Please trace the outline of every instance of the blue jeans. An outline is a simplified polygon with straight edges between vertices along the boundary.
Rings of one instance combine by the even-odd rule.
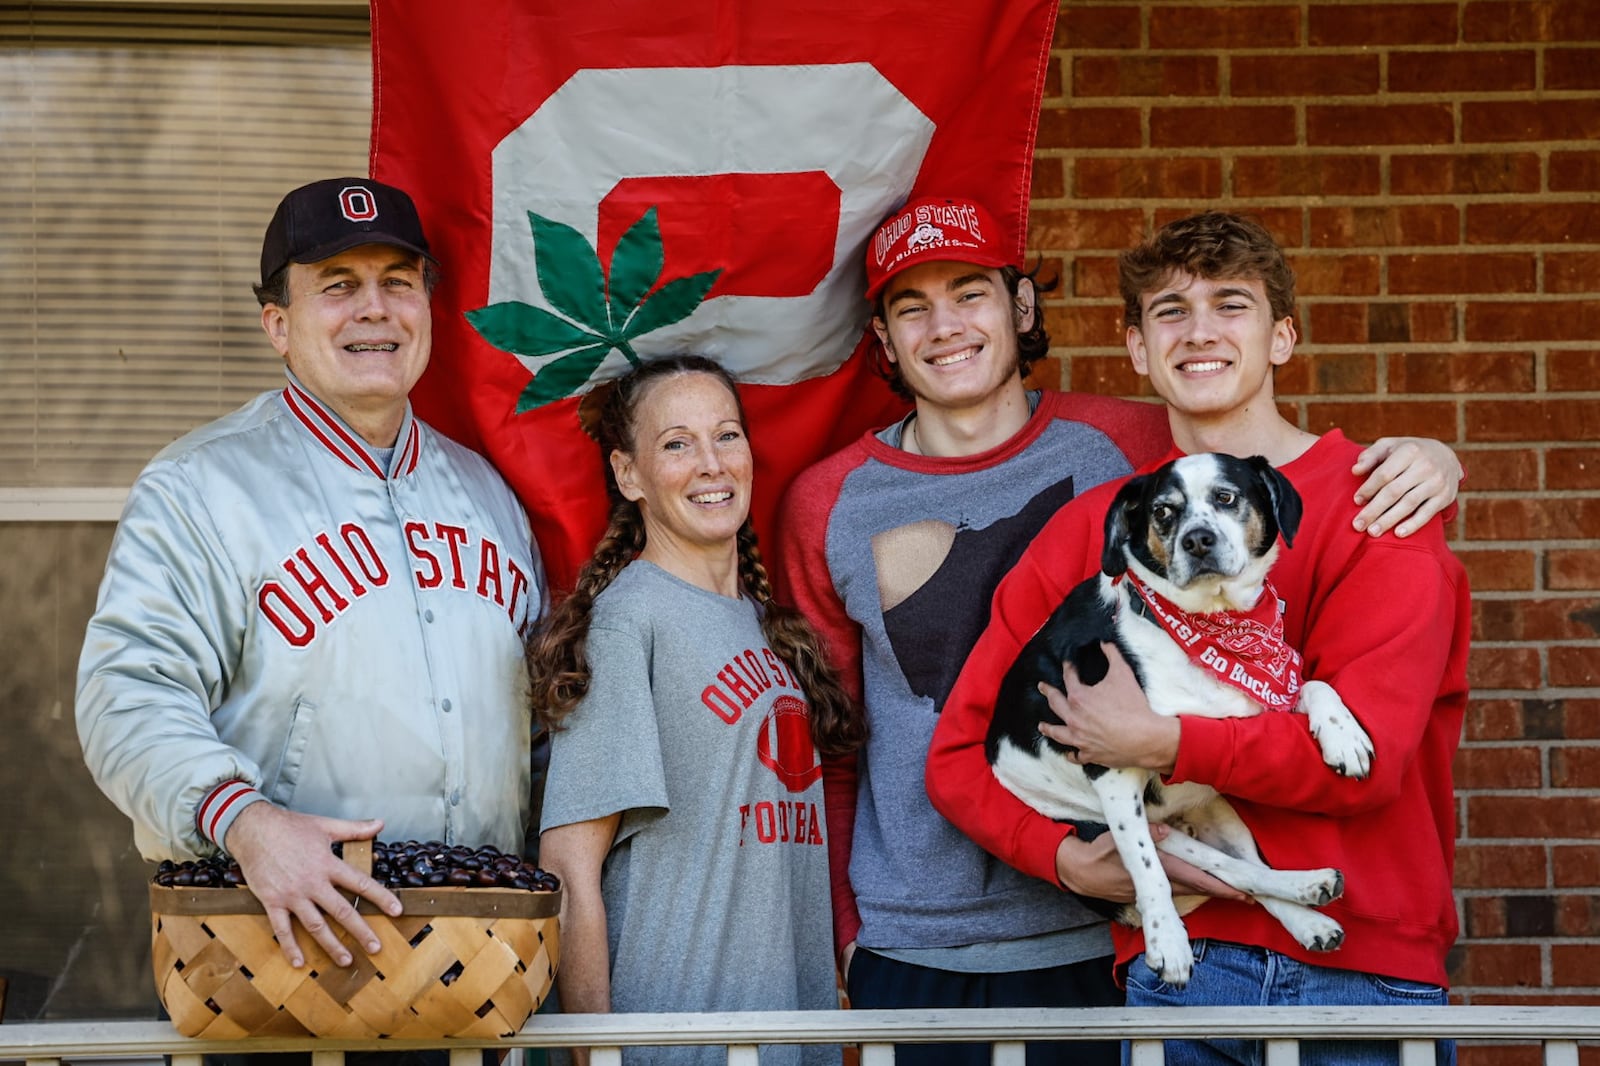
[[[1416,1006],[1445,1005],[1447,993],[1438,985],[1311,965],[1265,949],[1202,938],[1193,941],[1195,964],[1189,982],[1182,990],[1162,981],[1141,956],[1132,961],[1127,976],[1127,1006]],[[1265,1051],[1260,1040],[1165,1041],[1165,1066],[1262,1066]],[[1398,1066],[1398,1043],[1390,1041],[1352,1040],[1348,1041],[1303,1041],[1300,1046],[1300,1066]],[[1437,1066],[1455,1066],[1454,1041],[1439,1041],[1436,1046]],[[1128,1045],[1124,1045],[1123,1064],[1129,1061]]]

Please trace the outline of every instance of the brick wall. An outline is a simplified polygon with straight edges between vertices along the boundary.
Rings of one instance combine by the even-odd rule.
[[[1040,123],[1029,246],[1063,282],[1045,310],[1058,357],[1041,375],[1075,389],[1140,394],[1122,346],[1113,254],[1155,225],[1213,204],[1256,213],[1290,250],[1299,276],[1300,348],[1277,382],[1285,408],[1312,432],[1337,424],[1359,439],[1400,432],[1440,437],[1461,452],[1470,474],[1451,536],[1474,584],[1473,696],[1455,769],[1461,819],[1457,879],[1463,934],[1450,963],[1459,1001],[1600,1003],[1600,490],[1600,2],[1593,0],[1248,3],[1068,2],[1062,6]]]

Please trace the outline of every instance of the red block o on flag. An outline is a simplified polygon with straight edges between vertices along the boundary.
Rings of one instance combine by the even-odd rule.
[[[472,19],[426,0],[374,0],[374,176],[412,192],[446,276],[435,296],[434,357],[412,400],[425,420],[490,456],[527,506],[554,589],[567,588],[603,527],[606,509],[599,452],[577,425],[575,396],[638,359],[687,350],[718,358],[740,379],[756,461],[754,518],[765,537],[783,489],[800,469],[904,410],[868,366],[862,252],[875,224],[909,196],[937,191],[979,197],[992,208],[1022,256],[1033,139],[1056,4],[1039,0],[976,0],[929,16],[925,4],[908,2],[663,5],[656,0],[565,6],[503,0],[474,5]]]

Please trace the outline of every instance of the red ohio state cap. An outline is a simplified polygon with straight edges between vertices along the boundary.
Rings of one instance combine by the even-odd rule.
[[[1004,245],[1001,229],[991,214],[979,203],[965,198],[929,197],[910,202],[880,225],[868,245],[866,257],[867,286],[865,298],[875,299],[890,279],[901,270],[929,261],[956,261],[987,267],[1012,266],[1013,258]]]

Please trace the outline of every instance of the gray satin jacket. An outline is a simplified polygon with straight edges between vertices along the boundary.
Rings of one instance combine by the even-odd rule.
[[[490,464],[407,414],[388,466],[356,434],[290,376],[289,384],[184,437],[154,458],[130,490],[79,663],[76,718],[86,761],[100,787],[134,822],[136,844],[147,859],[185,859],[214,853],[239,811],[259,797],[236,785],[229,805],[213,802],[224,782],[241,781],[291,810],[344,818],[384,818],[383,840],[434,839],[520,851],[528,813],[530,721],[522,637],[544,604],[544,577],[525,512]]]

